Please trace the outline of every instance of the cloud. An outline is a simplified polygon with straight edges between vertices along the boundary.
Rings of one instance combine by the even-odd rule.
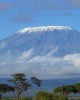
[[[64,60],[72,62],[75,66],[80,66],[80,54],[74,53],[76,54],[70,54],[65,56],[64,59]]]
[[[0,3],[0,9],[1,11],[5,10],[4,11],[8,10],[12,10],[10,9],[15,8],[15,4],[10,3],[6,3],[2,2],[4,3]]]
[[[16,0],[18,1],[14,0],[14,2],[6,3],[5,2],[1,3],[0,4],[0,10],[5,10],[10,9],[11,11],[11,7],[12,8],[17,11],[23,11],[24,13],[24,11],[29,13],[33,13],[34,14],[38,12],[38,14],[41,10],[41,12],[46,10],[47,11],[53,11],[58,10],[56,11],[61,10],[67,10],[80,8],[80,0],[64,0],[66,1],[62,0],[46,0],[48,1],[44,0],[22,0],[24,1],[20,0]]]
[[[0,69],[1,67],[0,77],[3,77],[10,76],[10,74],[13,74],[18,72],[22,72],[26,74],[28,76],[26,77],[36,76],[40,78],[47,79],[56,78],[71,77],[76,77],[74,76],[78,77],[80,74],[80,54],[76,53],[72,54],[68,54],[63,57],[56,57],[53,55],[54,56],[50,55],[58,51],[56,50],[58,49],[52,50],[53,51],[47,53],[47,54],[41,56],[39,55],[34,55],[35,50],[32,48],[33,49],[29,49],[29,50],[24,52],[18,56],[17,57],[13,57],[10,51],[9,51],[5,54],[3,55],[5,56],[0,57]]]
[[[26,0],[25,4],[27,4],[28,3],[29,5],[32,9],[36,9],[36,11],[39,10],[37,11],[44,10],[42,11],[49,10],[53,10],[51,11],[60,10],[66,10],[70,9],[68,10],[73,9],[80,8],[80,0],[64,0],[66,1],[62,0],[46,0],[48,1],[44,0],[30,0],[30,2],[28,2]]]
[[[71,10],[80,8],[80,0],[64,0],[66,1],[62,0],[57,1],[59,0],[49,0],[46,2],[46,0],[45,1],[45,5],[46,3],[45,7],[46,10],[54,10],[52,11],[57,10],[55,11],[59,10],[63,10],[63,11],[67,10]]]
[[[9,8],[11,7],[9,6],[11,5],[2,3],[1,5],[0,3],[0,10],[5,10]]]
[[[78,8],[80,8],[80,0],[70,0],[71,3],[73,7]]]
[[[31,58],[33,51],[33,49],[30,49],[30,50],[23,52],[16,60],[17,63],[22,63],[26,62],[29,58]]]
[[[45,56],[47,55],[43,56],[39,56],[35,57],[30,60],[29,59],[29,63],[32,63],[34,69],[37,71],[34,73],[38,72],[39,75],[43,76],[43,78],[51,78],[64,77],[68,77],[79,76],[80,74],[79,69],[80,71],[80,66],[79,68],[80,64],[80,54],[71,54],[67,55],[63,57],[57,57]],[[34,65],[37,65],[37,69],[36,67],[34,68]]]
[[[61,16],[70,17],[74,17],[74,14],[73,14],[69,12],[65,12],[58,14]]]
[[[78,0],[64,0],[66,1],[62,0],[46,0],[48,1],[44,0],[22,0],[24,1],[20,0],[14,0],[14,1],[9,3],[5,2],[7,3],[4,2],[0,4],[0,10],[3,11],[3,10],[7,12],[8,10],[9,12],[9,10],[13,12],[13,15],[8,16],[8,21],[12,22],[13,23],[30,23],[34,22],[34,19],[38,16],[39,16],[43,11],[45,15],[47,13],[49,16],[49,13],[54,13],[55,11],[59,13],[59,11],[61,11],[66,12],[62,15],[65,16],[72,16],[72,14],[68,12],[67,14],[67,10],[68,11],[76,9],[79,9],[80,7],[80,1]],[[0,14],[5,14],[3,13],[2,13]]]
[[[49,13],[50,12],[54,13],[56,11],[57,12],[61,10],[61,11],[66,12],[62,15],[65,16],[74,16],[68,11],[80,8],[80,1],[78,0],[64,0],[66,1],[62,0],[46,0],[48,1],[44,0],[29,0],[25,1],[27,0],[22,1],[20,0],[20,3],[18,0],[17,4],[17,8],[15,9],[19,9],[18,10],[23,12],[18,16],[15,16],[15,18],[11,18],[12,22],[24,22],[22,23],[26,22],[27,23],[28,22],[29,23],[33,22],[34,17],[35,17],[41,14],[41,12],[45,12],[44,13],[46,12]],[[27,13],[27,16],[24,16],[26,15],[22,13],[25,12]]]
[[[14,17],[7,19],[11,22],[18,23],[32,23],[33,22],[33,18],[28,14],[21,12],[23,13],[19,13],[15,16],[12,16]]]

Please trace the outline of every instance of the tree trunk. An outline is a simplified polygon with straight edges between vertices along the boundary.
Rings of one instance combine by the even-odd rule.
[[[0,93],[0,99],[2,99],[2,95]]]
[[[17,100],[19,100],[19,94],[17,94]]]
[[[17,100],[19,100],[19,90],[17,88],[16,93]]]
[[[16,88],[16,94],[17,100],[19,100],[19,90],[17,86]]]

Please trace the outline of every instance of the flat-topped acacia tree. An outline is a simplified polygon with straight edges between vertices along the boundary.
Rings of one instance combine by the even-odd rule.
[[[8,84],[1,83],[0,86],[0,99],[1,99],[3,94],[7,92],[14,91],[14,88],[10,86],[6,85]]]
[[[19,100],[19,98],[22,92],[29,90],[28,89],[31,85],[31,83],[30,84],[26,78],[26,75],[23,73],[17,73],[10,76],[12,76],[12,79],[8,80],[8,81],[13,83],[13,86],[15,90],[14,93],[15,91],[15,95],[17,98]],[[34,83],[32,84],[37,84],[35,85],[40,86],[42,81],[38,79],[35,77],[31,77],[31,81]]]
[[[77,93],[77,90],[74,85],[68,85],[60,87],[54,89],[54,93],[61,93],[67,97],[69,97],[67,96],[71,93]]]

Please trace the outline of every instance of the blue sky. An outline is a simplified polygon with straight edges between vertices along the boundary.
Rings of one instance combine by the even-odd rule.
[[[76,29],[80,31],[80,0],[0,0],[0,40],[13,34],[17,31],[21,29],[26,27],[43,26],[58,25],[62,25],[69,26]]]

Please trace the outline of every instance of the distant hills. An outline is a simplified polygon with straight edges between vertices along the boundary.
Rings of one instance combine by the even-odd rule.
[[[30,88],[28,91],[23,93],[23,95],[24,95],[28,94],[26,95],[31,96],[33,95],[37,92],[41,90],[46,91],[53,92],[53,89],[60,86],[69,85],[67,84],[71,85],[70,84],[80,83],[80,77],[76,78],[65,78],[61,79],[63,78],[59,79],[55,79],[43,80],[41,87],[38,87],[34,85],[31,87]],[[8,78],[0,78],[0,83],[5,83],[6,82],[7,84],[11,84],[5,80],[8,80]],[[8,95],[8,94],[7,93],[7,95]],[[11,93],[11,95],[12,95],[12,94]]]

